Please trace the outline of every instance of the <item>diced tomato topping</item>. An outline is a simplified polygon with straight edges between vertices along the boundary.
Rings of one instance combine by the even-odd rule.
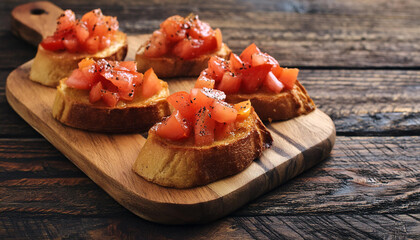
[[[211,104],[212,114],[212,118],[218,122],[223,123],[231,123],[235,121],[237,116],[237,110],[232,106],[231,105],[221,101],[213,101],[212,106]]]
[[[189,39],[185,38],[178,42],[177,42],[173,49],[172,53],[176,56],[180,57],[182,59],[188,60],[196,57],[200,55],[202,51],[199,47],[202,47],[202,40],[196,39]]]
[[[215,84],[215,80],[211,79],[208,75],[207,71],[202,71],[195,84],[194,88],[204,88],[204,87],[208,88],[213,89]]]
[[[232,72],[225,72],[225,73],[221,81],[217,87],[220,90],[226,93],[235,93],[239,91],[241,84],[241,77]]]
[[[170,17],[160,24],[162,31],[166,36],[169,41],[175,42],[179,41],[184,38],[185,38],[186,33],[186,29],[183,29],[183,24],[184,18],[178,15],[177,15]]]
[[[182,91],[181,92],[177,92],[173,94],[172,94],[168,97],[167,98],[168,103],[181,113],[181,115],[190,120],[193,120],[194,118],[195,113],[192,107],[191,108],[190,94],[186,92]]]
[[[132,61],[123,62],[109,61],[102,59],[95,61],[92,59],[84,59],[77,64],[79,68],[73,71],[66,81],[67,87],[85,90],[90,90],[89,95],[90,102],[94,103],[102,99],[105,104],[111,107],[115,106],[119,100],[132,101],[137,88],[141,88],[139,91],[143,97],[148,98],[158,92],[162,88],[162,84],[152,70],[148,71],[146,80],[143,83],[143,74],[136,72],[136,63]]]
[[[240,55],[240,57],[245,64],[251,65],[252,61],[252,55],[256,53],[260,53],[261,52],[257,46],[253,43],[247,47]]]
[[[101,91],[102,99],[105,104],[110,107],[115,107],[119,99],[119,97],[118,93],[112,92],[105,90],[102,89]]]
[[[216,122],[215,131],[215,140],[222,140],[226,138],[235,131],[235,124],[233,123],[220,123]]]
[[[225,60],[221,58],[216,56],[212,56],[209,60],[208,63],[208,67],[207,71],[208,73],[216,82],[217,83],[221,81],[225,72],[228,71],[228,67]]]
[[[103,87],[101,82],[97,82],[91,89],[89,95],[89,101],[92,103],[94,103],[98,101],[102,98],[102,94],[101,91]]]
[[[119,62],[119,65],[117,69],[120,70],[126,71],[130,71],[134,72],[137,71],[137,65],[135,61],[122,61],[124,62]]]
[[[253,67],[252,67],[245,69],[241,72],[242,78],[242,83],[241,87],[244,92],[247,93],[251,93],[255,92],[259,89],[271,68],[272,66],[268,64],[263,64]]]
[[[172,140],[178,140],[183,139],[189,137],[191,130],[191,129],[187,122],[183,117],[178,110],[174,111],[171,116],[167,118],[161,123],[157,125],[156,134],[160,136],[161,137],[166,138]]]
[[[158,31],[154,31],[151,38],[151,42],[147,45],[145,50],[144,53],[145,56],[150,58],[157,57],[161,56],[167,53],[168,50],[167,43],[165,36],[161,31],[157,30]]]
[[[186,18],[176,15],[166,19],[165,21],[160,24],[160,29],[155,31],[154,32],[144,52],[145,57],[153,58],[168,55],[176,56],[187,60],[192,59],[207,53],[215,51],[221,48],[222,44],[222,37],[220,29],[213,30],[208,23],[200,21],[196,15],[190,15]]]
[[[85,90],[89,90],[91,87],[91,82],[85,80],[85,76],[83,72],[79,69],[77,69],[72,72],[72,74],[67,78],[66,82],[65,82],[68,87]]]
[[[245,119],[250,115],[251,111],[251,104],[250,100],[246,100],[248,101],[245,101],[235,104],[234,107],[237,111],[237,120],[240,121],[244,120]]]
[[[266,53],[261,52],[255,44],[251,44],[243,51],[239,57],[235,54],[231,53],[229,61],[216,57],[211,57],[208,63],[208,68],[202,71],[202,72],[196,83],[196,87],[201,87],[204,83],[203,79],[212,78],[215,82],[216,88],[230,94],[240,92],[249,93],[253,93],[257,91],[262,87],[271,92],[279,93],[284,89],[292,89],[297,79],[298,69],[286,69],[281,67],[276,59]]]
[[[44,48],[51,51],[66,50],[71,53],[80,52],[85,52],[93,54],[110,46],[115,32],[118,30],[118,22],[115,17],[104,16],[99,8],[89,12],[84,15],[81,20],[77,21],[74,14],[71,10],[67,10],[57,19],[57,27],[54,35],[46,37],[41,43]]]
[[[222,47],[223,41],[221,31],[218,27],[214,32],[214,35],[216,39],[217,49],[220,49]]]
[[[214,138],[215,120],[212,119],[210,111],[207,107],[203,107],[198,110],[198,111],[196,115],[194,126],[194,133],[195,145],[200,146],[212,144],[214,142]]]
[[[190,127],[191,131],[194,132],[194,137],[195,145],[199,146],[212,144],[215,139],[218,140],[228,137],[231,132],[235,130],[235,123],[238,119],[238,117],[242,120],[249,116],[251,106],[249,101],[245,104],[232,106],[224,101],[226,95],[221,91],[203,87],[205,88],[195,88],[191,89],[190,93],[184,92],[177,92],[171,95],[167,99],[168,103],[173,106],[175,110],[172,114],[171,118],[176,114],[182,115],[182,120],[185,125]],[[157,131],[163,131],[159,129],[165,127],[162,123],[157,125]],[[180,131],[178,126],[174,126],[173,132],[177,132]],[[177,139],[179,138],[169,136],[168,139]],[[165,137],[165,134],[159,134],[159,136]],[[166,132],[171,130],[165,129]],[[180,134],[173,134],[177,136]]]
[[[297,79],[299,69],[295,68],[289,68],[291,69],[285,68],[284,68],[279,78],[278,78],[284,85],[286,89],[293,89],[293,87]]]
[[[284,68],[283,68],[278,65],[277,65],[275,66],[271,69],[271,70],[275,76],[279,79],[280,76]]]
[[[205,89],[194,88],[192,90],[191,88],[190,95],[191,105],[195,111],[203,107],[205,107],[209,108],[211,104],[214,100],[214,98],[209,97],[206,93],[208,89],[204,88]]]
[[[41,46],[46,49],[53,51],[64,50],[65,48],[63,41],[61,38],[57,39],[52,36],[48,36],[41,42]]]
[[[160,81],[154,72],[152,68],[151,68],[145,72],[143,80],[142,92],[142,96],[146,98],[148,98],[154,95],[162,89],[162,85],[161,85]]]
[[[244,68],[244,64],[242,60],[239,57],[239,56],[233,53],[231,53],[229,61],[229,65],[230,71],[236,73]]]
[[[267,75],[265,80],[263,84],[269,89],[267,90],[269,90],[274,93],[279,93],[283,90],[284,86],[282,82],[281,83],[273,73],[271,70]]]

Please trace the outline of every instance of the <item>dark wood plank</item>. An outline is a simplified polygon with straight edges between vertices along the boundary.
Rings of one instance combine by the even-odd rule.
[[[93,217],[67,218],[57,217],[41,219],[29,216],[21,216],[17,218],[5,215],[0,216],[0,238],[5,239],[54,239],[58,238],[83,239],[332,239],[416,239],[420,237],[420,231],[419,224],[420,214],[388,214],[384,215],[339,214],[335,215],[295,216],[269,216],[225,218],[207,225],[179,226],[170,226],[151,223],[133,216],[103,218]]]
[[[420,173],[420,163],[417,158],[420,154],[420,136],[412,137],[338,137],[330,158],[285,184],[264,195],[233,214],[235,216],[288,215],[301,215],[345,213],[386,214],[417,213],[420,206],[420,184],[418,180]],[[0,212],[11,214],[26,214],[55,216],[56,215],[113,216],[129,213],[91,181],[45,140],[39,139],[28,140],[10,139],[0,139],[0,200]],[[55,201],[59,198],[60,204]]]
[[[314,168],[262,197],[235,214],[245,216],[262,214],[273,215],[335,213],[373,213],[377,214],[390,213],[416,213],[420,207],[420,184],[419,180],[420,172],[420,136],[412,137],[338,137],[330,158],[314,167]]]

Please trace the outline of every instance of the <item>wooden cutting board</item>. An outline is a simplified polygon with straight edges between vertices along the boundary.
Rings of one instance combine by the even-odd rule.
[[[46,87],[28,80],[32,61],[28,61],[9,74],[6,84],[6,96],[9,103],[18,114],[119,203],[140,217],[155,222],[173,224],[202,223],[214,220],[228,214],[242,206],[251,200],[289,180],[326,158],[329,154],[335,142],[335,127],[331,119],[318,109],[307,115],[286,121],[267,124],[274,140],[273,146],[267,150],[245,170],[238,174],[204,186],[188,189],[177,189],[161,187],[145,180],[133,172],[132,166],[140,150],[145,142],[145,138],[140,134],[111,135],[87,132],[64,126],[52,118],[51,110],[55,94],[55,88]],[[44,11],[56,16],[60,14],[61,9],[48,2],[37,2],[18,7],[18,15],[13,11],[14,32],[20,36],[27,35],[24,31],[43,33],[31,27],[21,28],[22,22],[20,16]],[[190,78],[168,80],[171,93],[181,90],[188,90],[194,85],[194,79]],[[147,35],[129,36],[129,52],[128,59],[133,59],[135,50],[146,39]],[[31,22],[35,21],[41,15],[32,16]]]

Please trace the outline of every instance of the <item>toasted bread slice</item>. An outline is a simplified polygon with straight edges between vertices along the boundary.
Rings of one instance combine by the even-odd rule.
[[[271,146],[273,140],[270,134],[254,111],[248,118],[241,122],[236,122],[236,130],[233,135],[207,146],[195,146],[193,136],[185,141],[173,141],[162,138],[157,135],[155,126],[150,130],[147,140],[140,153],[133,167],[134,171],[147,180],[162,186],[181,188],[188,188],[207,184],[222,178],[238,173],[246,168],[257,158],[261,155],[263,150]]]
[[[226,102],[231,103],[238,103],[249,99],[256,112],[262,121],[270,121],[287,120],[302,115],[307,114],[315,109],[316,107],[314,103],[307,93],[304,87],[303,87],[298,80],[292,89],[283,91],[277,94],[266,92],[258,92],[249,94],[245,93],[227,94],[226,98]]]
[[[207,64],[211,56],[217,56],[226,59],[230,56],[231,50],[226,44],[222,44],[221,48],[215,52],[200,56],[200,57],[189,60],[185,60],[178,57],[165,57],[149,58],[144,56],[144,52],[148,43],[147,42],[138,49],[135,59],[137,61],[137,65],[138,71],[143,73],[149,69],[149,68],[153,68],[155,72],[160,78],[183,77],[191,77],[198,76],[203,69],[207,68]]]
[[[97,102],[93,104],[89,102],[89,90],[80,90],[72,88],[66,86],[64,78],[58,87],[53,107],[53,117],[64,124],[76,128],[92,131],[113,133],[142,132],[146,131],[157,122],[161,121],[163,117],[170,115],[170,110],[166,98],[169,94],[167,82],[161,81],[162,86],[162,90],[150,98],[145,99],[139,94],[135,94],[133,101],[119,101],[116,107],[108,107],[101,101]]]
[[[92,58],[96,60],[103,58],[110,60],[123,60],[126,56],[128,47],[126,34],[119,31],[115,32],[115,39],[109,47],[92,55],[87,53],[71,53],[64,51],[57,52],[46,50],[39,44],[37,53],[33,61],[30,73],[30,79],[36,82],[38,82],[44,85],[54,87],[58,85],[60,80],[70,75],[73,70],[77,68],[79,62],[85,58]]]

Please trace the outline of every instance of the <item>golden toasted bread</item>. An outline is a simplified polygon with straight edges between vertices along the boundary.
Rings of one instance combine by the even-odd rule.
[[[238,173],[246,168],[257,158],[261,155],[263,150],[271,146],[273,140],[270,134],[256,114],[252,112],[247,119],[236,123],[236,129],[234,133],[225,139],[217,141],[210,145],[206,146],[195,146],[193,136],[185,141],[173,141],[162,138],[156,134],[156,125],[150,129],[147,140],[140,153],[133,167],[134,171],[147,180],[162,186],[181,188],[188,188],[207,184],[222,178]]]
[[[161,78],[180,77],[191,77],[198,76],[203,69],[207,68],[207,64],[211,56],[217,56],[226,59],[230,56],[231,51],[226,44],[222,44],[221,48],[216,52],[200,56],[200,57],[188,60],[185,60],[178,57],[169,57],[165,56],[163,57],[149,58],[144,56],[144,52],[148,43],[149,42],[145,42],[138,50],[136,54],[137,67],[139,72],[144,72],[150,68],[153,68],[157,76]]]
[[[249,94],[243,93],[227,94],[226,98],[226,102],[233,103],[238,103],[249,99],[256,112],[262,121],[268,121],[287,120],[302,115],[307,114],[315,109],[316,107],[314,103],[307,93],[304,87],[299,83],[301,82],[297,81],[292,90],[285,90],[279,93],[259,92]]]
[[[151,97],[146,99],[142,97],[140,93],[135,94],[133,101],[119,101],[116,107],[108,107],[101,101],[97,102],[93,104],[89,102],[89,90],[81,90],[67,87],[65,83],[65,79],[62,79],[58,87],[53,107],[53,117],[62,123],[69,126],[85,130],[93,131],[114,133],[135,132],[142,132],[146,131],[157,122],[161,121],[163,117],[170,115],[169,105],[165,99],[169,94],[167,82],[161,81],[162,87],[161,91]]]
[[[44,85],[54,87],[58,85],[60,80],[70,75],[73,70],[77,68],[79,62],[85,58],[92,58],[96,60],[103,58],[110,60],[122,60],[126,57],[128,47],[126,34],[119,31],[115,32],[115,38],[109,47],[92,55],[87,53],[70,53],[66,51],[60,51],[58,52],[46,50],[39,44],[37,53],[33,61],[30,73],[30,79],[36,82],[38,82]]]

